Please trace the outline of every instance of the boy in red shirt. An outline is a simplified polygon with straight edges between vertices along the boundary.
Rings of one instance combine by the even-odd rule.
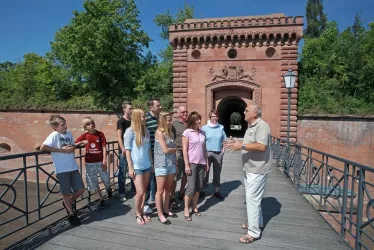
[[[76,139],[76,143],[82,142],[85,144],[86,152],[85,158],[86,172],[86,179],[87,187],[88,191],[92,191],[96,190],[100,198],[100,203],[98,207],[100,209],[105,209],[105,201],[103,198],[99,185],[98,178],[97,174],[99,174],[101,179],[105,186],[109,198],[113,197],[112,196],[112,191],[110,187],[110,180],[109,175],[107,171],[107,158],[106,139],[104,134],[96,129],[94,120],[89,117],[85,117],[82,122],[84,128],[87,132],[83,134]]]

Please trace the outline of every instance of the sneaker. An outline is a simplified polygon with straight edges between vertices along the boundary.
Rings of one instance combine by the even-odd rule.
[[[124,194],[120,194],[119,197],[120,200],[124,202],[127,200],[126,195]]]
[[[144,213],[146,214],[150,214],[154,211],[148,206],[150,205],[145,205],[143,211],[144,209]]]
[[[71,226],[79,226],[81,223],[80,219],[78,218],[76,214],[70,216],[69,215],[68,220]]]
[[[206,196],[204,191],[201,191],[199,195],[199,199],[201,199],[205,197]]]
[[[107,190],[107,194],[108,198],[112,198],[112,189],[110,188],[108,189]]]
[[[219,199],[220,200],[224,200],[224,197],[218,192],[216,192],[212,195],[215,197]]]
[[[104,209],[105,207],[105,200],[101,200],[99,206],[98,204],[98,209]]]

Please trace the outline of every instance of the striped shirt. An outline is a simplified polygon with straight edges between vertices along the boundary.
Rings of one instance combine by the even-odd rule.
[[[158,117],[155,117],[150,114],[150,112],[147,112],[145,116],[146,122],[146,127],[150,133],[150,140],[152,153],[154,151],[155,137],[155,133],[157,129],[158,121]]]

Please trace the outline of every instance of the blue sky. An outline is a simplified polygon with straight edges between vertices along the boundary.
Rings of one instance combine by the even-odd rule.
[[[68,24],[73,15],[72,14],[73,10],[83,11],[83,4],[84,0],[1,0],[0,5],[0,62],[8,61],[17,62],[21,61],[25,53],[33,52],[38,54],[43,55],[50,50],[50,41],[53,41],[55,32],[60,28]],[[187,2],[195,7],[195,17],[201,18],[258,15],[276,13],[283,13],[287,16],[305,16],[305,7],[307,0],[237,0],[233,1],[215,0],[187,0]],[[354,17],[358,12],[363,17],[363,21],[365,25],[374,20],[374,0],[324,0],[324,10],[328,17],[328,20],[336,20],[340,29],[345,29],[353,23]],[[140,18],[143,28],[153,40],[149,48],[153,53],[157,53],[166,46],[166,41],[159,38],[159,31],[153,22],[155,15],[165,13],[168,8],[173,14],[184,5],[185,0],[135,0],[140,13]]]

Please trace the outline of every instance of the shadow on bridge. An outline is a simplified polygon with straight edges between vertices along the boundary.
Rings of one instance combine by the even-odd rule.
[[[225,154],[221,180],[221,192],[225,197],[225,201],[220,201],[211,196],[213,186],[209,186],[206,199],[200,201],[201,217],[192,216],[192,222],[188,222],[183,219],[182,205],[177,212],[179,217],[175,219],[171,218],[172,225],[166,226],[158,222],[156,216],[150,224],[142,226],[136,224],[133,207],[133,198],[124,203],[120,202],[117,195],[108,201],[109,206],[104,210],[96,210],[97,203],[81,210],[79,215],[82,220],[82,225],[75,228],[69,227],[66,220],[62,220],[17,244],[13,249],[98,249],[189,249],[193,248],[212,249],[248,249],[247,245],[240,244],[238,240],[240,236],[246,233],[240,226],[246,221],[245,192],[241,182],[243,177],[240,154],[236,153]],[[274,169],[268,178],[262,203],[265,227],[263,231],[261,239],[251,244],[251,249],[349,249],[345,243],[327,224],[322,218],[297,191],[278,169]]]

